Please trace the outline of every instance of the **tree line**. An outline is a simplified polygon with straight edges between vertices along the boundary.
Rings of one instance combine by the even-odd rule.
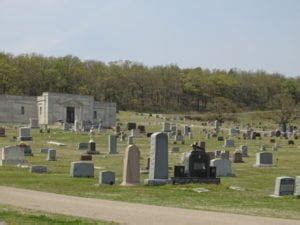
[[[64,57],[47,57],[36,54],[13,55],[6,53],[0,53],[0,94],[24,95],[37,96],[45,92],[57,92],[90,95],[94,96],[96,100],[103,101],[116,102],[119,110],[129,110],[155,112],[196,111],[203,111],[212,110],[216,107],[224,111],[237,110],[266,110],[275,96],[283,94],[288,96],[296,103],[300,103],[300,77],[286,77],[280,74],[272,74],[262,71],[243,71],[235,69],[227,70],[211,70],[200,68],[182,69],[175,65],[149,67],[139,63],[128,61],[104,63],[96,60],[81,60],[77,57],[69,55]]]

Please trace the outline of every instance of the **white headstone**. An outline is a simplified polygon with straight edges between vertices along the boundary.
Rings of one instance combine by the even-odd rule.
[[[231,161],[227,159],[223,159],[223,158],[221,159],[214,159],[210,161],[210,166],[212,166],[216,167],[216,176],[220,177],[221,176],[231,176],[232,174],[232,170]]]

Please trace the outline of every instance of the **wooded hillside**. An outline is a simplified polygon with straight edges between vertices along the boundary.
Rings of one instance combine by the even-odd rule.
[[[252,72],[235,70],[226,71],[222,70],[209,70],[200,68],[182,69],[175,65],[150,67],[137,63],[127,61],[122,63],[118,62],[106,64],[100,61],[83,61],[74,56],[56,57],[46,57],[34,54],[14,56],[6,53],[0,53],[0,94],[30,95],[32,96],[39,95],[43,92],[59,92],[92,95],[98,100],[116,102],[120,110],[131,110],[155,112],[209,110],[220,102],[224,102],[226,106],[247,110],[262,110],[267,109],[268,104],[277,94],[289,94],[296,102],[300,102],[300,77],[290,78],[277,74],[269,74],[263,71]]]

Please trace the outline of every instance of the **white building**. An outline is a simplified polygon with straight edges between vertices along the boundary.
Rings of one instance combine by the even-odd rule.
[[[93,96],[80,95],[57,93],[45,92],[41,96],[35,97],[7,95],[0,95],[0,122],[13,123],[28,123],[30,118],[38,118],[40,125],[51,124],[58,122],[74,123],[75,120],[82,121],[88,121],[96,123],[100,121],[103,127],[111,127],[115,126],[116,118],[116,103],[104,103],[95,101]]]

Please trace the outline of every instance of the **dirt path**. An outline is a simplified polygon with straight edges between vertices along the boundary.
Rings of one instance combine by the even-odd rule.
[[[300,225],[300,221],[259,217],[222,213],[164,207],[130,203],[79,197],[69,196],[43,192],[27,190],[16,188],[6,187],[0,186],[0,204],[5,204],[30,209],[43,211],[51,213],[63,214],[72,216],[83,217],[102,220],[118,222],[122,224],[143,225],[225,225],[238,225],[236,224],[247,225]]]

